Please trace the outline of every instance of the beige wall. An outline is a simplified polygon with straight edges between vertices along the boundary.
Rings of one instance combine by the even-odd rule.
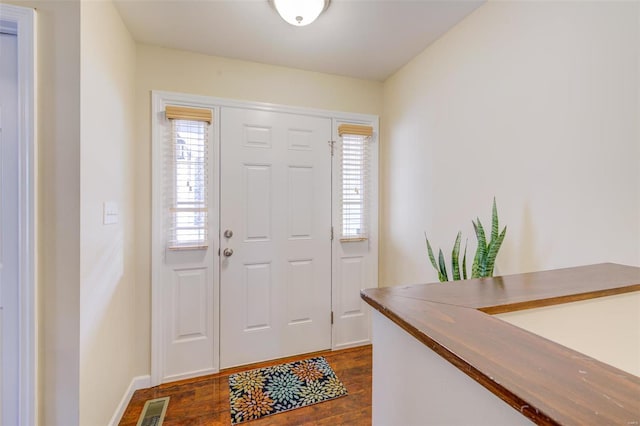
[[[83,1],[81,11],[81,159],[80,193],[81,197],[80,330],[80,425],[107,425],[136,372],[133,350],[135,346],[135,253],[133,249],[134,228],[135,146],[134,132],[135,80],[136,49],[135,44],[111,1]],[[103,202],[116,202],[120,213],[117,224],[103,225]]]
[[[380,283],[390,285],[438,280],[427,259],[423,231],[428,231],[431,241],[450,253],[456,233],[461,229],[469,239],[471,258],[475,250],[475,237],[469,220],[478,215],[488,226],[492,196],[496,196],[503,225],[508,224],[507,237],[497,261],[497,273],[505,274],[608,261],[640,265],[640,204],[638,102],[640,76],[638,61],[639,48],[638,2],[490,2],[482,6],[385,82],[381,166],[382,171]]]
[[[136,365],[138,374],[150,374],[150,303],[151,187],[151,153],[150,118],[151,90],[162,90],[248,101],[254,101],[322,109],[374,114],[380,114],[382,109],[382,83],[298,70],[204,55],[138,44],[137,49],[136,90],[137,146],[136,213],[136,224],[135,247],[137,258],[136,283],[138,311],[136,323],[137,329]]]
[[[37,210],[36,214],[38,263],[37,267],[38,341],[38,390],[37,413],[39,424],[54,425],[72,425],[78,423],[79,365],[79,313],[80,181],[80,6],[78,1],[11,1],[6,3],[37,9],[37,174]]]
[[[37,248],[39,259],[37,270],[38,306],[38,425],[107,424],[133,375],[133,357],[122,348],[133,345],[133,272],[132,249],[133,199],[132,170],[135,58],[135,46],[110,3],[83,3],[73,0],[59,1],[8,1],[13,4],[37,9],[37,174]],[[103,199],[121,204],[121,223],[108,229],[100,225]]]
[[[629,293],[563,304],[496,315],[500,319],[582,353],[634,375],[640,377],[640,292]]]

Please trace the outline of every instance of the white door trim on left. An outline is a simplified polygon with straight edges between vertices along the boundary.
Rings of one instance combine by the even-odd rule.
[[[36,112],[35,108],[36,96],[35,80],[36,76],[35,59],[36,45],[35,10],[28,8],[4,4],[0,4],[0,28],[6,31],[12,29],[17,37],[18,73],[18,99],[19,181],[18,195],[19,199],[19,307],[19,406],[19,424],[28,425],[37,424],[36,376],[37,354],[36,347],[37,337],[36,326],[37,322],[35,277],[36,253],[35,247],[36,175],[35,159],[36,121]]]

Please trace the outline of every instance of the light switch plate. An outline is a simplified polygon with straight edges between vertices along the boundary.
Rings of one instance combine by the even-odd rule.
[[[110,224],[117,224],[119,219],[119,208],[117,202],[103,202],[103,224],[107,225]]]

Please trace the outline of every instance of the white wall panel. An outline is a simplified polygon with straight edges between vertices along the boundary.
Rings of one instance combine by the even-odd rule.
[[[245,330],[251,330],[267,328],[271,326],[271,314],[270,309],[271,287],[272,283],[271,276],[271,263],[263,263],[261,264],[255,264],[245,265],[245,280],[246,302],[245,306],[246,312],[246,325]]]
[[[310,238],[312,233],[314,219],[313,202],[314,189],[313,184],[314,177],[312,167],[308,167],[290,166],[288,172],[288,178],[289,194],[288,198],[289,204],[288,218],[290,238]]]
[[[312,150],[312,140],[313,132],[310,130],[305,130],[289,129],[287,133],[288,146],[290,150]]]
[[[313,309],[313,263],[312,259],[289,261],[288,263],[287,286],[288,284],[287,297],[288,321],[289,325],[311,321],[311,313]]]
[[[175,270],[174,287],[175,295],[174,300],[175,340],[198,337],[206,337],[207,333],[206,326],[206,302],[207,294],[206,290],[207,272],[206,268],[198,268],[187,270]]]
[[[341,259],[342,263],[341,268],[341,285],[340,292],[341,304],[340,315],[345,316],[357,314],[362,314],[362,310],[363,302],[360,296],[360,290],[366,287],[364,282],[365,266],[364,259],[361,257],[349,257]]]
[[[246,219],[246,240],[264,240],[270,238],[271,215],[271,169],[269,165],[245,165],[246,197],[245,217]]]
[[[245,146],[253,148],[271,148],[271,128],[267,127],[252,126],[246,125],[244,129]]]

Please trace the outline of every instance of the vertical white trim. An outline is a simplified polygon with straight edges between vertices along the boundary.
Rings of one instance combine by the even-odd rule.
[[[215,222],[215,230],[218,236],[212,235],[209,239],[214,241],[214,245],[213,294],[214,299],[213,304],[213,331],[214,353],[213,367],[218,372],[220,368],[220,288],[220,256],[216,262],[215,255],[220,249],[220,208],[221,150],[220,140],[221,122],[221,114],[219,106],[213,107],[214,121],[212,128],[213,149],[209,157],[211,162],[216,165],[215,172],[211,178],[212,186],[210,189],[209,198],[210,209],[212,211],[210,220]]]
[[[36,117],[35,102],[36,96],[35,75],[36,65],[35,56],[36,48],[35,11],[29,8],[0,4],[0,20],[16,25],[18,65],[18,129],[19,151],[19,207],[19,325],[19,424],[29,425],[36,424],[37,402],[36,398],[37,332],[36,328],[37,320],[36,304],[35,267],[37,263],[35,245],[36,177],[35,159]]]
[[[636,111],[636,142],[638,145],[638,152],[640,152],[640,81],[637,80]],[[640,74],[640,30],[637,31],[637,43],[638,49],[636,79]],[[637,240],[637,244],[638,254],[636,258],[637,261],[635,266],[640,266],[640,235]],[[637,13],[637,28],[640,28],[640,3],[636,3],[638,8]],[[640,157],[637,160],[637,173],[638,181],[640,181]],[[638,185],[637,193],[638,207],[640,210],[640,185]],[[637,218],[639,233],[640,231],[640,213]]]
[[[154,93],[152,97],[152,115],[151,119],[152,125],[152,246],[151,294],[151,385],[156,386],[161,383],[164,367],[162,301],[162,292],[158,285],[161,275],[161,266],[164,258],[161,237],[163,235],[162,216],[159,214],[162,210],[162,151],[153,147],[159,146],[163,140],[162,127],[158,123],[161,119],[164,103],[162,98]]]

